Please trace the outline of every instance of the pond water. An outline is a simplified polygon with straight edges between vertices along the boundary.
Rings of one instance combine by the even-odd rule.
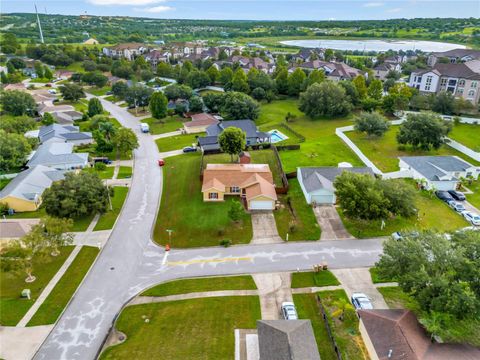
[[[338,50],[353,50],[383,52],[391,49],[396,51],[403,50],[421,50],[425,52],[435,52],[446,51],[459,48],[466,48],[466,46],[457,44],[428,41],[400,40],[344,40],[322,39],[316,40],[290,40],[280,41],[281,44],[308,48],[328,48]]]

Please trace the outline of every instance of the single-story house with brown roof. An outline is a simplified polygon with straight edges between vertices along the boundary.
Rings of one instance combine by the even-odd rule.
[[[216,117],[210,114],[206,113],[198,113],[200,114],[195,114],[191,116],[191,121],[184,123],[184,130],[187,134],[196,133],[206,132],[206,128],[211,125],[217,124],[220,121]]]
[[[207,164],[203,174],[203,183],[202,187],[203,199],[206,202],[224,201],[224,196],[229,195],[240,196],[245,202],[248,210],[274,210],[277,197],[273,177],[268,164]]]
[[[431,341],[430,337],[424,328],[418,321],[416,316],[410,310],[402,309],[378,309],[376,310],[359,310],[360,324],[359,328],[371,359],[376,360],[469,360],[480,359],[480,349],[468,345],[462,344],[436,343]]]

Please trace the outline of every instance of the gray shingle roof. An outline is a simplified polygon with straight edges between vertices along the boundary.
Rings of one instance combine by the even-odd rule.
[[[257,320],[258,336],[260,359],[265,360],[320,360],[317,344],[314,335],[310,320]]]
[[[27,164],[28,167],[32,167],[36,165],[42,165],[54,167],[59,166],[70,168],[70,167],[79,163],[86,164],[88,161],[88,153],[73,153],[73,144],[69,143],[50,143],[46,144],[40,145],[32,157]]]
[[[246,132],[246,137],[257,137],[257,128],[255,124],[252,120],[235,120],[231,121],[222,121],[217,124],[211,125],[206,129],[207,135],[212,136],[218,136],[225,129],[229,127],[236,127],[241,129]]]
[[[40,144],[54,137],[58,137],[66,140],[78,140],[91,139],[93,135],[89,132],[79,132],[79,127],[71,125],[64,125],[54,124],[40,127],[39,136]]]
[[[52,182],[60,180],[64,178],[63,172],[41,165],[37,165],[18,174],[0,193],[0,199],[10,196],[30,201],[34,201],[36,198],[41,196],[45,189],[49,188]]]
[[[342,173],[343,171],[347,171],[357,173],[362,173],[374,175],[372,169],[368,167],[304,167],[300,168],[300,172],[302,179],[303,184],[307,192],[311,192],[322,189],[327,189],[333,191],[333,183],[336,177]]]
[[[445,176],[449,172],[462,172],[474,166],[454,156],[412,156],[410,157],[400,157],[400,159],[426,178],[427,180],[438,181],[440,178]]]

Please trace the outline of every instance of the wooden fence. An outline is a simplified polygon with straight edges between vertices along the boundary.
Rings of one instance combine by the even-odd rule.
[[[338,359],[338,360],[342,360],[342,356],[334,337],[333,334],[332,330],[328,321],[328,318],[324,308],[323,304],[319,295],[316,295],[316,298],[317,304],[320,310],[322,317],[324,321],[325,325],[328,335]]]

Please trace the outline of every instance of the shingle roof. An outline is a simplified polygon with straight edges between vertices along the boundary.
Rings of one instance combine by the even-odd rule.
[[[67,140],[75,140],[92,139],[92,134],[89,132],[79,132],[79,127],[70,125],[65,125],[54,124],[50,125],[41,127],[39,133],[39,139],[41,143],[42,143],[54,137],[61,138]]]
[[[310,320],[257,320],[258,336],[260,359],[265,360],[320,360],[320,356]]]
[[[447,175],[448,172],[462,172],[474,166],[454,156],[411,156],[409,157],[400,157],[400,159],[426,178],[427,180],[437,181],[441,178]]]
[[[437,70],[442,76],[446,76],[459,78],[474,79],[480,79],[480,74],[475,72],[469,67],[465,63],[455,64],[450,63],[446,64],[442,63],[439,63],[434,66],[434,70]]]
[[[206,113],[198,113],[200,114],[195,114],[191,116],[192,121],[188,122],[185,122],[184,125],[186,127],[191,127],[209,125],[216,124],[219,122],[213,115]]]
[[[461,58],[466,56],[470,56],[476,58],[480,58],[480,52],[479,50],[467,49],[454,49],[443,52],[435,52],[431,54],[434,55],[438,57],[456,57]]]
[[[257,137],[257,128],[255,124],[252,120],[234,120],[232,121],[222,121],[217,124],[209,126],[206,130],[208,136],[218,136],[225,129],[229,127],[236,127],[241,129],[246,132],[246,137]]]
[[[300,173],[302,178],[302,182],[307,192],[312,192],[321,189],[327,189],[333,191],[333,183],[336,177],[344,171],[374,175],[372,169],[368,167],[304,167],[300,169]]]
[[[35,201],[37,197],[41,196],[45,189],[49,188],[52,182],[63,179],[63,172],[41,165],[37,165],[18,174],[4,189],[0,191],[0,199],[10,196],[29,201]]]
[[[40,145],[32,157],[27,164],[28,167],[32,167],[36,165],[42,165],[55,167],[61,165],[67,167],[69,167],[79,163],[86,165],[88,162],[88,153],[73,153],[73,144],[69,143],[54,143],[56,142]]]

